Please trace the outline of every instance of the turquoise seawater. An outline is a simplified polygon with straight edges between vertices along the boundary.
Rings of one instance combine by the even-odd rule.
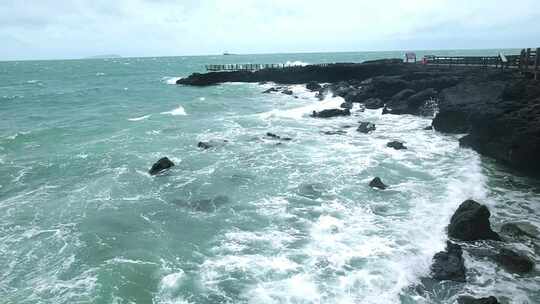
[[[354,111],[350,118],[314,119],[307,116],[314,110],[339,106],[343,100],[329,96],[320,102],[300,84],[291,87],[295,95],[260,93],[272,85],[233,83],[201,88],[173,85],[175,79],[203,69],[205,64],[228,63],[281,63],[360,62],[368,59],[402,57],[402,52],[371,52],[106,59],[51,61],[0,62],[0,303],[453,303],[459,293],[479,296],[496,295],[507,303],[540,303],[538,271],[522,277],[510,274],[491,262],[465,254],[468,271],[468,284],[445,287],[435,293],[417,294],[412,286],[428,273],[433,254],[444,248],[446,226],[454,210],[464,200],[471,197],[489,206],[495,231],[507,221],[522,221],[540,228],[540,183],[514,174],[472,151],[459,148],[457,137],[424,130],[432,119],[412,116],[381,115],[381,110]],[[167,155],[177,166],[161,176],[148,176],[147,171],[154,162]],[[354,131],[358,121],[372,121],[378,128],[368,136]],[[538,244],[511,243],[538,261]],[[392,187],[385,191],[373,190],[366,185],[376,175]],[[410,149],[398,152],[385,146],[388,140],[403,140]],[[441,54],[497,54],[496,50],[427,52]],[[198,141],[213,141],[217,146],[204,151],[197,147]],[[279,141],[264,136],[268,131],[293,140]],[[325,135],[323,131],[344,130],[345,134]]]

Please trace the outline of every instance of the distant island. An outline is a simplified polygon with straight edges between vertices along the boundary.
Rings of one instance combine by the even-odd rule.
[[[122,56],[114,54],[106,54],[104,55],[99,55],[87,57],[84,59],[103,59],[118,58],[122,58]]]

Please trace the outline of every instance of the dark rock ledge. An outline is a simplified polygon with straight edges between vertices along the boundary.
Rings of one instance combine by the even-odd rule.
[[[188,77],[178,80],[177,84],[200,86],[212,85],[227,82],[263,82],[270,81],[280,84],[307,84],[307,88],[317,93],[320,97],[330,94],[343,97],[347,108],[354,103],[362,103],[367,109],[383,109],[383,114],[436,115],[432,124],[435,130],[448,133],[460,133],[468,134],[459,141],[461,145],[475,150],[482,154],[493,158],[522,172],[535,176],[540,177],[540,82],[509,71],[503,73],[494,69],[452,69],[400,63],[399,60],[379,60],[360,64],[343,63],[320,66],[311,65],[284,69],[269,69],[252,72],[246,71],[227,72],[195,73]],[[330,83],[323,86],[318,83]]]

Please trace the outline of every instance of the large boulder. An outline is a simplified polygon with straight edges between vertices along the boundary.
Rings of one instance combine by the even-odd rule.
[[[350,110],[348,109],[326,109],[319,112],[313,111],[313,112],[311,116],[313,117],[320,118],[327,118],[341,116],[350,116],[351,114]]]
[[[175,165],[171,160],[166,157],[164,157],[160,159],[155,163],[154,163],[149,171],[149,174],[152,175],[156,175],[174,166]]]
[[[487,240],[500,240],[500,236],[491,229],[489,220],[490,216],[490,212],[486,206],[472,200],[467,200],[462,203],[452,216],[448,230],[449,236],[455,239],[464,241]]]
[[[534,262],[526,256],[518,253],[509,249],[504,248],[492,258],[508,272],[522,274],[530,272],[534,267]]]
[[[358,132],[366,134],[372,132],[372,131],[376,130],[376,125],[370,122],[361,122],[357,129]]]
[[[446,250],[436,253],[433,258],[433,263],[431,267],[431,276],[435,279],[439,281],[448,280],[459,282],[465,282],[465,276],[466,270],[464,264],[464,260],[462,256],[462,250],[460,245],[447,241]]]
[[[425,115],[433,115],[433,109],[427,107],[428,101],[435,99],[437,96],[437,91],[432,88],[428,88],[416,93],[415,91],[410,89],[404,90],[393,97],[391,101],[388,105],[391,114],[402,114]],[[432,105],[429,106],[433,107]]]
[[[458,298],[458,304],[499,304],[498,300],[494,297],[493,296],[482,298],[475,298],[468,296],[462,296]]]
[[[407,149],[407,148],[402,142],[398,141],[390,141],[392,142],[388,142],[386,146],[392,148],[396,149],[397,150]]]
[[[375,177],[374,179],[370,181],[369,186],[373,188],[377,188],[383,190],[385,190],[388,186],[384,184],[380,178],[379,177]]]

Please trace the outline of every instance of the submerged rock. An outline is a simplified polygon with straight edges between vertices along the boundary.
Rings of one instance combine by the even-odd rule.
[[[531,238],[537,238],[538,232],[536,228],[532,225],[525,223],[506,223],[502,225],[501,229],[501,233],[507,235],[511,237],[520,238],[524,237]]]
[[[154,163],[149,171],[150,176],[151,175],[155,175],[160,173],[174,166],[175,164],[170,160],[166,157],[164,157],[160,159],[155,163]]]
[[[226,196],[222,195],[219,195],[209,199],[198,199],[187,201],[181,200],[177,200],[173,202],[180,207],[188,208],[200,212],[205,212],[207,213],[214,212],[221,207],[229,203],[230,199]]]
[[[319,112],[313,111],[312,116],[311,114],[312,117],[321,118],[327,118],[341,116],[350,116],[351,114],[350,110],[348,109],[327,109]]]
[[[493,257],[496,263],[497,263],[507,271],[513,273],[523,274],[530,272],[534,268],[534,264],[532,260],[527,257],[528,256],[521,255],[509,249],[503,248],[500,252]]]
[[[213,147],[209,142],[198,142],[197,146],[200,148],[205,149],[205,150],[210,148]]]
[[[375,177],[374,179],[370,181],[369,186],[373,188],[377,188],[383,190],[384,190],[389,187],[388,186],[384,184],[380,178],[379,177]]]
[[[288,141],[289,141],[293,139],[289,137],[282,137],[270,132],[267,132],[266,135],[268,137],[274,139]]]
[[[490,212],[486,206],[472,200],[467,200],[462,203],[452,216],[448,230],[449,237],[464,241],[487,240],[500,240],[500,237],[491,228],[489,220],[490,216]]]
[[[335,130],[331,131],[322,131],[323,134],[328,135],[343,135],[347,133],[346,131],[340,130]]]
[[[493,296],[482,298],[475,298],[468,296],[462,296],[458,298],[458,304],[499,304],[498,300],[494,297]]]
[[[447,241],[446,250],[436,253],[433,258],[433,263],[431,267],[431,276],[435,279],[441,281],[445,280],[449,280],[459,282],[465,282],[465,276],[466,270],[464,264],[464,260],[462,256],[462,250],[460,245]]]
[[[407,148],[402,142],[396,141],[392,141],[388,143],[387,142],[387,147],[393,148],[397,150],[407,149]]]
[[[271,88],[270,88],[262,92],[263,93],[267,93],[265,94],[269,93],[278,92],[279,90],[279,88],[273,87]]]
[[[370,122],[361,122],[358,128],[357,129],[358,132],[364,133],[366,134],[375,130],[376,129],[375,124],[374,124]]]

